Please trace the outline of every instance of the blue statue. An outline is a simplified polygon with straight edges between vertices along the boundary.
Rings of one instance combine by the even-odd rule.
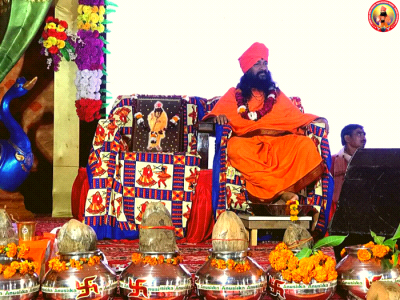
[[[0,189],[12,192],[14,191],[22,184],[29,174],[33,163],[33,154],[31,148],[31,144],[28,137],[20,125],[12,116],[9,110],[9,104],[13,99],[25,95],[35,84],[37,80],[37,77],[28,82],[21,76],[12,87],[5,94],[0,104],[0,120],[6,127],[10,135],[9,140],[0,140]]]

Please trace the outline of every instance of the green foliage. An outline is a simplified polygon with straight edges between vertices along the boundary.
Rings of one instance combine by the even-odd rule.
[[[310,256],[314,253],[318,251],[321,247],[326,247],[337,246],[341,244],[347,236],[329,236],[324,238],[323,238],[316,243],[311,249],[307,247],[305,247],[298,253],[296,255],[299,259]]]

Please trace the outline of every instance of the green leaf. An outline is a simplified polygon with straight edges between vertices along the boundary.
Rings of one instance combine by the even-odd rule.
[[[102,70],[103,75],[108,76],[108,73],[104,70]]]
[[[400,238],[400,223],[394,235],[391,239],[396,240]]]
[[[114,22],[106,19],[100,23],[105,24],[110,24]]]
[[[305,257],[309,257],[312,253],[312,250],[310,248],[304,247],[306,248],[302,248],[300,252],[299,252],[295,255],[299,260]]]
[[[105,89],[100,89],[100,93],[107,93],[111,94],[111,92]]]
[[[394,254],[394,260],[393,265],[396,266],[398,262],[398,256],[400,252],[399,250],[395,250],[393,256]]]
[[[63,48],[59,50],[63,57],[68,61],[70,61],[70,57],[67,50],[64,48]]]
[[[392,269],[394,265],[395,264],[391,264],[389,260],[390,259],[381,259],[381,266],[383,270],[385,270]]]
[[[107,54],[111,54],[110,50],[109,52],[104,46],[102,49],[103,52]]]
[[[102,66],[105,71],[107,68],[106,64],[103,63]]]
[[[384,240],[383,245],[387,246],[393,250],[391,251],[394,251],[396,243],[397,242],[391,239],[389,239],[385,241]]]
[[[312,249],[318,249],[322,247],[327,247],[340,245],[344,240],[347,236],[337,236],[333,235],[333,236],[324,237],[315,244]]]
[[[75,53],[75,48],[68,42],[66,42],[65,45],[66,48],[70,50],[74,53]]]
[[[377,236],[371,229],[370,233],[371,231],[371,235],[374,240],[375,244],[377,244],[382,245],[385,239],[385,237],[381,236]]]
[[[98,38],[102,40],[104,44],[109,44],[109,42],[102,36],[101,36]]]
[[[117,11],[113,9],[106,9],[105,12],[105,14],[114,13]]]
[[[107,108],[105,107],[109,106],[110,103],[103,103],[101,107],[102,108]]]
[[[114,3],[109,1],[105,1],[105,3],[107,6],[111,6],[118,7],[118,5]]]

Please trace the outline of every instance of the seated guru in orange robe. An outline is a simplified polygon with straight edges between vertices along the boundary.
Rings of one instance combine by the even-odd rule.
[[[246,186],[251,201],[271,202],[279,199],[286,200],[299,198],[296,193],[308,185],[319,179],[324,169],[323,161],[313,141],[304,135],[306,126],[312,122],[324,122],[328,131],[328,124],[326,119],[310,114],[303,114],[275,84],[268,69],[268,58],[269,50],[262,43],[254,43],[239,59],[240,65],[244,73],[237,88],[231,88],[217,103],[213,109],[204,119],[213,118],[215,123],[232,125],[233,134],[228,143],[228,158],[232,166],[241,172],[246,181]]]

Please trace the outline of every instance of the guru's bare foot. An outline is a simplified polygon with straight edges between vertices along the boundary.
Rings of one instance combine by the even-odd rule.
[[[292,192],[283,192],[280,197],[280,200],[283,200],[285,204],[288,200],[297,200],[298,202],[299,198],[298,195]]]

